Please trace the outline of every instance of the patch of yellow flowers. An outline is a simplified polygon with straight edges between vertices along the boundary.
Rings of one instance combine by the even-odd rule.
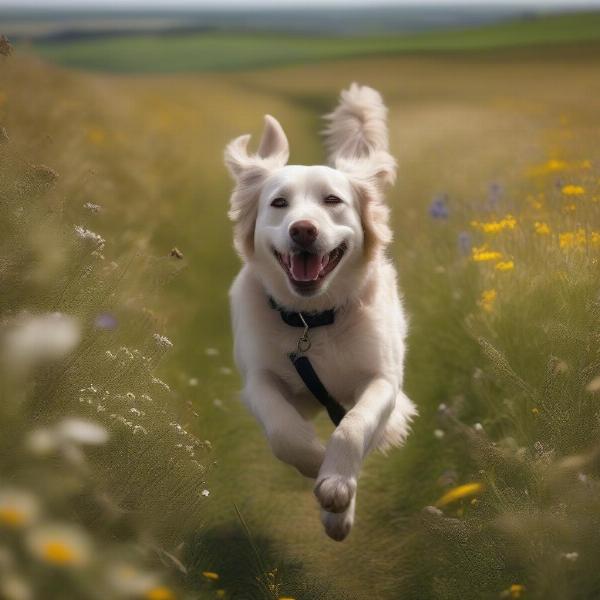
[[[474,220],[469,223],[473,228],[481,230],[485,233],[494,234],[498,233],[504,230],[512,230],[516,227],[517,223],[516,219],[512,215],[508,214],[505,217],[498,221],[482,222]]]

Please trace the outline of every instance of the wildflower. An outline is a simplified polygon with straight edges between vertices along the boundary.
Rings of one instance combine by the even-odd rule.
[[[594,231],[593,230],[590,234],[590,243],[595,246],[600,244],[600,232]]]
[[[494,210],[497,206],[503,195],[503,189],[502,185],[496,182],[494,182],[489,185],[488,190],[488,205],[491,210]]]
[[[578,206],[574,203],[568,203],[570,204],[565,204],[562,208],[563,213],[567,214],[575,212]]]
[[[39,505],[37,499],[31,493],[16,489],[5,489],[0,491],[0,526],[6,526],[12,528],[18,528],[32,524],[37,518],[39,511]]]
[[[468,232],[463,231],[459,233],[457,238],[458,246],[460,253],[465,256],[469,255],[471,252],[472,243],[471,241],[471,237]]]
[[[547,223],[543,222],[539,222],[537,220],[534,224],[534,229],[536,234],[541,235],[546,235],[550,234],[550,228]]]
[[[110,587],[116,591],[119,595],[131,595],[138,596],[146,593],[159,585],[155,574],[144,572],[131,565],[124,563],[109,565],[106,576]]]
[[[38,315],[23,315],[15,320],[9,327],[4,337],[3,349],[7,361],[18,367],[25,368],[37,363],[62,359],[70,353],[79,343],[81,334],[79,323],[72,317],[58,312]]]
[[[58,425],[57,430],[64,440],[78,444],[85,445],[101,445],[106,443],[109,438],[109,434],[106,428],[92,421],[76,418],[66,418]]]
[[[473,429],[478,432],[480,433],[484,431],[484,429],[481,423],[478,422],[473,425]]]
[[[441,439],[445,436],[445,432],[443,430],[439,429],[435,429],[433,433],[435,438],[437,439]]]
[[[502,259],[503,254],[497,251],[492,251],[488,249],[486,245],[479,247],[472,247],[472,260],[476,262],[493,261]]]
[[[580,229],[574,231],[564,232],[559,234],[559,244],[560,248],[565,249],[567,248],[584,246],[586,243],[586,233],[584,229],[580,228]]]
[[[208,497],[210,495],[210,491],[208,489],[204,489],[201,491],[201,495],[204,497]]]
[[[159,586],[148,590],[144,596],[146,600],[175,600],[175,596],[173,592],[168,588],[164,586]]]
[[[436,507],[441,507],[461,499],[478,495],[482,493],[485,489],[483,484],[478,482],[474,482],[466,484],[454,488],[445,493],[436,503]]]
[[[153,336],[159,347],[169,348],[173,348],[173,343],[165,336],[164,336],[157,333],[153,334]]]
[[[98,234],[82,226],[74,226],[74,230],[77,236],[84,240],[88,240],[94,243],[99,247],[103,247],[105,243],[105,239]]]
[[[106,330],[114,330],[118,327],[118,322],[115,316],[109,313],[102,313],[97,315],[94,321],[94,324],[97,329]]]
[[[487,312],[492,312],[495,301],[497,297],[497,293],[495,289],[489,289],[483,291],[479,302],[480,306]]]
[[[85,565],[90,560],[91,550],[91,543],[86,533],[79,527],[68,524],[50,524],[40,526],[31,530],[28,534],[26,540],[27,545],[32,555],[41,561],[55,566],[66,567],[77,567]]]
[[[205,578],[212,581],[216,581],[219,580],[219,574],[215,572],[207,571],[203,571],[202,574]]]
[[[234,372],[233,371],[230,367],[222,366],[224,367],[220,367],[219,372],[224,375],[230,375]]]
[[[531,410],[531,413],[535,416],[537,417],[540,413],[540,412],[539,408],[535,407],[534,406]]]
[[[179,259],[183,259],[184,256],[182,252],[176,247],[174,247],[170,252],[170,256]]]
[[[86,133],[86,137],[89,142],[93,144],[98,145],[102,144],[105,140],[106,134],[104,130],[98,127],[92,126],[87,129]]]
[[[429,208],[429,212],[430,216],[434,219],[447,219],[449,215],[449,211],[447,203],[448,199],[447,195],[443,194],[434,198]]]
[[[600,392],[600,375],[594,378],[588,383],[585,390],[591,393]]]
[[[210,347],[209,347],[205,349],[205,354],[208,356],[215,356],[219,355],[219,353],[218,349]]]
[[[475,221],[471,221],[471,226],[484,232],[485,233],[495,234],[507,229],[512,231],[516,226],[517,220],[510,214],[499,221],[483,222]]]
[[[98,213],[100,212],[102,208],[100,205],[89,202],[88,202],[83,205],[83,206],[89,210],[94,213]]]
[[[585,188],[581,186],[577,185],[569,184],[570,185],[565,185],[561,188],[561,192],[567,196],[580,196],[585,194]]]
[[[579,556],[578,552],[569,552],[565,553],[562,553],[561,556],[565,559],[570,562],[576,562]]]
[[[519,584],[513,584],[509,587],[508,592],[508,597],[510,598],[517,599],[522,597],[524,593],[526,588],[523,585]]]
[[[511,260],[507,261],[503,261],[496,263],[495,268],[496,270],[503,271],[508,271],[514,269],[514,262]]]

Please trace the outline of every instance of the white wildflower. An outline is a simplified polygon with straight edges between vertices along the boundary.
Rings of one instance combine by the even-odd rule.
[[[100,247],[103,247],[105,243],[105,239],[98,234],[80,225],[74,227],[76,235],[82,239],[91,241]]]
[[[39,503],[36,497],[32,494],[26,491],[14,488],[0,489],[0,526],[14,528],[18,528],[30,525],[36,521],[40,511]]]
[[[234,371],[230,368],[225,366],[221,367],[220,366],[219,372],[224,375],[231,375],[233,372]]]
[[[437,439],[441,439],[445,436],[445,432],[443,430],[439,429],[435,429],[433,433],[435,438]]]
[[[59,360],[71,353],[78,344],[81,337],[80,325],[76,319],[71,316],[56,312],[37,315],[22,315],[9,324],[3,338],[0,342],[5,362],[16,368],[27,368],[41,362]]]
[[[33,556],[39,560],[51,565],[66,568],[83,566],[89,561],[92,548],[90,539],[82,528],[69,524],[44,524],[29,531],[26,540],[26,545]]]
[[[586,391],[593,393],[600,392],[600,376],[597,376],[591,380],[586,387]]]
[[[169,348],[173,348],[173,343],[165,336],[155,333],[153,336],[159,347]]]
[[[208,489],[204,489],[201,491],[201,495],[204,497],[208,497],[210,495],[210,491]]]
[[[107,429],[101,425],[92,421],[76,418],[66,418],[58,425],[57,430],[64,439],[78,444],[87,445],[101,445],[106,443],[110,437]]]
[[[107,571],[107,579],[110,586],[119,596],[136,597],[147,596],[147,593],[158,585],[159,581],[155,574],[142,571],[131,565],[124,563],[111,565]]]
[[[99,213],[102,209],[101,205],[92,203],[93,202],[88,202],[83,205],[85,209],[87,209],[94,213]]]
[[[209,347],[205,349],[205,354],[208,356],[215,356],[219,355],[219,350],[215,348],[211,347]]]
[[[484,431],[484,429],[481,423],[478,422],[473,425],[473,429],[478,432],[480,433]]]
[[[193,377],[189,379],[188,384],[193,387],[197,386],[199,382],[198,378],[194,377]]]
[[[570,562],[576,562],[579,556],[578,552],[569,552],[565,553],[562,553],[561,556],[566,560]]]

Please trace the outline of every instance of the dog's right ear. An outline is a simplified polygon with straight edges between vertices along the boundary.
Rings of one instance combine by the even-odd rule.
[[[234,139],[225,149],[225,163],[234,180],[239,181],[244,178],[245,173],[252,173],[256,176],[261,171],[269,171],[275,168],[285,166],[289,157],[289,144],[283,129],[277,120],[270,115],[265,115],[265,124],[257,154],[249,154],[247,147],[251,136],[247,134]]]
[[[258,200],[262,186],[266,178],[273,170],[285,166],[289,157],[289,146],[287,138],[279,122],[273,117],[265,114],[265,125],[261,140],[256,154],[249,154],[247,147],[251,136],[245,135],[236,138],[225,149],[225,163],[236,184],[231,200],[229,214],[230,219],[235,222],[234,235],[234,244],[239,254],[244,258],[248,258],[252,255],[254,248],[254,231],[256,219]]]

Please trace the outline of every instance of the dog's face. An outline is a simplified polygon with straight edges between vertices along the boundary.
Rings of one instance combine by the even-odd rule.
[[[363,255],[363,229],[358,198],[347,176],[337,170],[324,166],[286,166],[269,175],[260,190],[254,234],[254,259],[260,263],[263,275],[268,277],[271,289],[280,289],[282,283],[288,286],[291,293],[303,296],[311,296],[324,293],[333,283],[340,276]]]
[[[380,193],[380,182],[386,179],[395,164],[387,152],[365,159],[337,160],[334,167],[286,165],[289,152],[287,139],[279,123],[267,115],[265,129],[257,155],[249,155],[247,151],[248,135],[237,138],[227,147],[226,162],[237,184],[231,199],[230,217],[236,222],[234,242],[244,261],[251,263],[270,295],[288,307],[313,308],[322,305],[337,305],[359,288],[365,267],[389,241],[388,212]]]

